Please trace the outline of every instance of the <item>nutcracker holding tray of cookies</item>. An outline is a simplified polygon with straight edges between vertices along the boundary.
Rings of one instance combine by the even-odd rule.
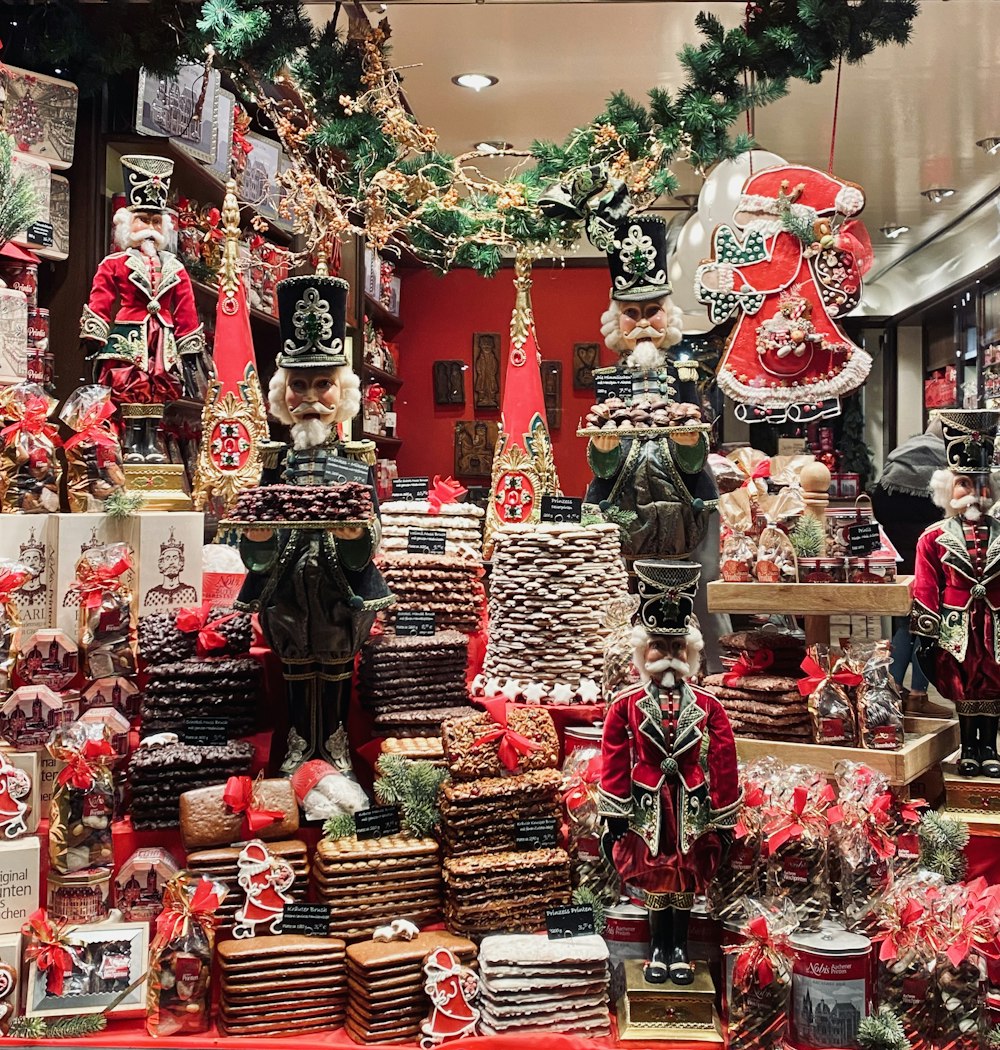
[[[290,427],[291,445],[265,448],[265,477],[279,482],[242,492],[231,521],[242,531],[240,551],[249,573],[236,606],[257,611],[264,638],[281,661],[288,690],[290,729],[283,771],[289,775],[309,758],[325,758],[342,771],[350,771],[346,725],[354,658],[369,633],[378,610],[388,607],[394,600],[373,561],[381,537],[373,472],[375,451],[373,442],[341,440],[338,426],[354,418],[360,407],[360,382],[345,353],[347,281],[319,274],[289,278],[277,285],[281,346],[269,391],[270,414]]]

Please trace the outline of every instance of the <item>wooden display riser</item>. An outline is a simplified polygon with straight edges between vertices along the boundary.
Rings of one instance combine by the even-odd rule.
[[[804,763],[831,775],[838,761],[847,760],[865,764],[887,775],[893,786],[905,786],[921,777],[953,752],[959,743],[958,719],[942,719],[907,717],[904,721],[905,738],[903,749],[894,752],[835,746],[762,740],[740,737],[735,738],[740,761],[746,762],[771,756],[785,763]]]
[[[963,777],[957,773],[957,764],[960,752],[955,750],[942,764],[943,777],[946,796],[945,812],[969,824],[971,834],[986,837],[1000,837],[1000,779],[984,777]]]

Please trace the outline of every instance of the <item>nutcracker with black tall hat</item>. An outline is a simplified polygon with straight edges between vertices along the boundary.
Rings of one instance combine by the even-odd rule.
[[[622,357],[616,368],[595,370],[595,380],[610,373],[631,376],[632,402],[648,400],[661,415],[662,432],[624,438],[615,432],[590,438],[587,459],[594,475],[586,499],[616,513],[627,532],[624,552],[627,558],[689,556],[705,537],[710,510],[719,496],[705,465],[708,452],[707,434],[693,430],[666,430],[668,425],[701,423],[702,409],[696,384],[697,368],[691,363],[671,360],[668,351],[682,341],[681,313],[671,302],[671,287],[667,278],[670,247],[669,227],[660,216],[632,214],[601,230],[600,246],[607,252],[612,281],[611,302],[601,319],[605,344]]]
[[[323,274],[288,278],[277,285],[281,344],[276,371],[269,386],[270,414],[290,427],[291,447],[275,443],[266,450],[265,482],[324,487],[353,479],[367,481],[377,516],[364,527],[296,528],[274,530],[264,527],[246,532],[241,539],[240,551],[249,573],[236,605],[258,612],[264,638],[281,661],[288,691],[290,729],[283,771],[290,775],[308,759],[324,758],[344,773],[351,769],[346,728],[354,658],[367,638],[377,612],[395,601],[373,561],[381,535],[374,484],[375,443],[340,439],[339,426],[348,423],[360,409],[360,382],[345,353],[347,281]]]
[[[962,775],[1000,778],[1000,758],[996,752],[1000,704],[1000,521],[986,513],[996,498],[991,482],[1000,411],[960,409],[937,411],[942,427],[948,468],[935,471],[931,480],[931,497],[946,517],[924,531],[917,543],[910,628],[918,643],[917,658],[929,679],[943,696],[955,703],[960,725],[961,749],[958,772]]]
[[[156,156],[128,155],[121,158],[127,204],[114,215],[114,236],[118,251],[106,256],[98,266],[80,322],[80,340],[92,365],[95,382],[111,387],[113,399],[126,425],[125,462],[163,463],[167,459],[155,436],[165,405],[184,396],[201,398],[206,379],[204,330],[197,313],[191,280],[180,260],[165,248],[172,227],[167,202],[174,161]]]
[[[712,694],[688,682],[697,673],[703,642],[693,610],[701,567],[692,563],[640,560],[635,563],[640,603],[633,632],[634,660],[641,682],[615,695],[605,716],[598,809],[608,828],[601,845],[619,872],[627,893],[648,910],[652,950],[643,974],[649,983],[691,984],[694,977],[687,951],[689,917],[695,894],[704,891],[720,863],[735,826],[742,799],[734,736],[724,709]]]

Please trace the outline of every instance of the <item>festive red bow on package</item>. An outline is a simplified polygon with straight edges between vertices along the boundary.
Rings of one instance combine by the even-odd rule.
[[[496,728],[490,730],[473,742],[473,747],[479,747],[499,739],[498,754],[501,762],[508,771],[516,771],[521,757],[539,749],[539,744],[508,727],[508,714],[510,705],[501,697],[496,699],[483,701],[483,705],[497,724]]]
[[[761,650],[752,654],[742,651],[739,656],[731,665],[723,677],[723,684],[727,687],[736,687],[741,679],[750,675],[761,673],[774,664],[774,654],[769,650]]]
[[[746,939],[743,943],[725,946],[724,952],[736,955],[733,973],[734,984],[744,991],[754,987],[761,989],[766,987],[774,980],[775,972],[793,952],[786,936],[772,934],[766,916],[757,916],[741,927],[741,933]]]
[[[822,829],[826,824],[825,814],[827,808],[834,798],[834,792],[830,785],[826,783],[815,798],[811,797],[810,787],[801,784],[793,790],[790,811],[784,809],[772,815],[765,829],[768,849],[773,853],[789,840],[801,838],[808,831]]]
[[[22,433],[34,435],[43,434],[55,445],[61,445],[61,440],[58,435],[57,426],[48,420],[50,405],[46,398],[31,394],[25,401],[21,410],[22,416],[0,430],[0,435],[9,445]]]
[[[569,811],[573,811],[590,800],[593,796],[592,786],[599,783],[602,769],[602,756],[598,754],[592,757],[582,771],[575,772],[570,778],[565,786],[563,801]]]
[[[442,480],[440,475],[435,475],[428,494],[429,513],[433,515],[441,514],[442,505],[456,502],[458,498],[466,494],[468,490],[450,476]]]
[[[826,814],[828,823],[832,826],[839,824],[849,829],[854,828],[860,829],[867,839],[871,847],[878,857],[886,859],[894,855],[896,851],[896,845],[890,833],[894,818],[894,802],[891,793],[886,792],[873,798],[842,799],[828,809]]]
[[[26,960],[35,962],[39,971],[46,973],[48,993],[54,996],[63,995],[65,976],[72,972],[75,960],[75,949],[69,943],[66,932],[66,921],[60,920],[54,924],[49,919],[44,908],[39,908],[29,916],[29,920],[20,927],[22,935],[32,940],[25,953]]]
[[[124,584],[121,578],[132,566],[128,556],[124,556],[111,565],[83,566],[77,567],[78,577],[71,586],[78,593],[81,607],[92,610],[100,607],[104,594],[118,592]]]
[[[981,877],[964,886],[957,889],[957,898],[952,902],[947,914],[947,932],[945,953],[952,964],[957,967],[975,951],[992,959],[1000,957],[997,941],[1000,930],[1000,887],[988,886],[985,879]]]
[[[210,611],[203,607],[191,607],[178,610],[176,621],[177,629],[184,633],[198,633],[196,652],[199,657],[206,657],[213,651],[223,649],[227,646],[229,639],[217,629],[223,624],[235,618],[239,613],[233,612],[208,622]]]
[[[929,914],[922,904],[913,899],[904,903],[902,907],[883,915],[880,919],[881,929],[871,937],[875,942],[881,942],[879,953],[879,961],[890,962],[894,960],[910,945],[921,939],[927,939],[930,934]]]
[[[106,401],[104,403],[91,409],[82,417],[80,429],[65,441],[64,448],[68,451],[83,441],[88,441],[93,444],[114,447],[118,445],[118,439],[107,424],[114,414],[115,409],[113,403]]]
[[[212,927],[218,920],[216,913],[221,903],[221,899],[212,881],[203,876],[197,882],[193,893],[189,893],[190,883],[185,875],[172,878],[164,889],[163,909],[156,918],[156,930],[152,948],[156,950],[164,948],[179,932],[183,933],[189,922],[193,919],[204,928]]]
[[[13,593],[21,587],[31,575],[27,569],[13,566],[0,567],[0,605],[10,604],[13,600]]]
[[[744,784],[744,794],[741,809],[734,830],[734,837],[739,840],[746,837],[751,833],[748,821],[752,819],[752,823],[756,826],[755,833],[759,830],[762,817],[761,810],[765,801],[765,793],[763,787],[756,782],[748,781]]]
[[[825,669],[811,656],[806,656],[800,666],[807,676],[798,680],[798,687],[801,695],[805,697],[811,696],[814,692],[829,680],[846,687],[857,687],[863,680],[862,676],[856,672],[845,669],[835,673]]]
[[[253,838],[263,829],[276,822],[283,820],[285,815],[283,811],[262,809],[258,795],[258,784],[261,777],[254,781],[250,776],[230,776],[226,783],[223,795],[224,805],[233,813],[243,815],[243,832],[245,838]]]
[[[114,751],[109,741],[104,740],[87,739],[82,750],[69,753],[65,758],[66,764],[57,775],[57,783],[63,786],[69,784],[76,789],[88,790],[93,786],[98,768],[103,764],[99,759],[114,757]]]
[[[738,470],[745,475],[741,487],[746,488],[751,487],[761,495],[766,494],[766,485],[758,484],[771,476],[771,464],[769,459],[764,459],[755,466],[752,472],[748,472],[741,462],[733,461]]]

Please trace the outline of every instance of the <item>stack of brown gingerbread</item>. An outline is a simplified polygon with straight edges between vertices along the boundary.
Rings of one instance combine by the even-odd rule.
[[[415,1042],[420,1032],[421,1023],[428,1015],[431,1005],[424,989],[426,977],[423,967],[427,957],[438,948],[448,948],[463,965],[474,964],[477,951],[472,941],[441,931],[427,931],[409,940],[376,941],[370,940],[350,945],[347,950],[348,996],[346,1027],[347,1034],[358,1043]]]
[[[218,1023],[220,1033],[227,1036],[260,1037],[296,1036],[340,1027],[345,1021],[347,996],[347,976],[344,941],[336,938],[295,935],[277,935],[222,942],[218,947],[221,988]]]
[[[386,632],[394,634],[397,613],[417,610],[434,612],[437,630],[456,630],[470,635],[479,629],[484,606],[485,596],[482,580],[484,571],[481,558],[476,554],[425,554],[392,552],[379,558],[379,566],[390,590],[397,598],[395,605],[385,613]]]
[[[805,642],[801,635],[774,630],[759,629],[734,632],[720,637],[723,661],[729,668],[725,673],[706,676],[703,685],[718,697],[726,711],[735,735],[757,739],[795,742],[811,740],[807,700],[797,688],[802,674],[800,666],[805,655]]]

